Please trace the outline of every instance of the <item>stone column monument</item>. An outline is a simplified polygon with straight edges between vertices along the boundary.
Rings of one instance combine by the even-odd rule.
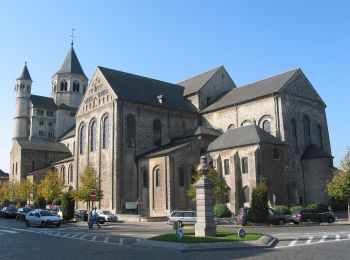
[[[195,236],[197,237],[212,236],[216,236],[216,224],[214,223],[213,204],[213,188],[212,184],[209,180],[206,175],[208,167],[207,159],[205,156],[201,156],[200,160],[200,164],[198,168],[202,175],[202,176],[195,185],[196,189],[196,201],[197,221],[195,225]]]

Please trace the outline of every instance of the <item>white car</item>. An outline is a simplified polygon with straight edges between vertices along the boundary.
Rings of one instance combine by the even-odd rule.
[[[45,227],[49,225],[56,225],[58,228],[61,224],[61,220],[62,221],[60,217],[52,214],[47,210],[36,209],[28,213],[26,217],[26,224],[28,227],[32,225],[37,225],[43,227]]]
[[[186,224],[188,225],[195,224],[197,220],[196,213],[195,211],[172,211],[168,218],[168,224],[174,224],[174,222],[178,221],[182,224],[184,225]]]
[[[118,217],[114,214],[109,211],[98,210],[96,211],[98,215],[98,216],[102,218],[107,222],[116,222],[118,221]]]

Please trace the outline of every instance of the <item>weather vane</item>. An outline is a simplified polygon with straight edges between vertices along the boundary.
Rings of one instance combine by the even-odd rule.
[[[72,38],[71,45],[72,47],[73,45],[73,41],[75,37],[76,39],[76,36],[74,34],[75,28],[72,28],[72,32],[69,36]]]

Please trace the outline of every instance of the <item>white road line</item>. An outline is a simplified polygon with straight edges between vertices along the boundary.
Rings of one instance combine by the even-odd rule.
[[[83,239],[88,235],[84,235],[79,238],[79,239]]]
[[[68,233],[63,236],[64,237],[68,237],[72,234]]]
[[[91,241],[95,241],[97,237],[98,236],[93,236],[93,239],[92,237]]]
[[[310,237],[309,238],[306,242],[305,244],[311,244],[313,237],[312,236]]]
[[[0,230],[0,231],[9,233],[14,234],[20,233],[16,231],[6,230]]]
[[[350,239],[350,234],[348,234],[348,238]]]
[[[325,241],[325,239],[329,236],[322,236],[322,238],[317,242],[321,243]]]
[[[109,239],[109,237],[106,237],[103,242],[106,243],[110,242],[108,241]]]
[[[78,234],[80,233],[76,234],[69,238],[75,238],[81,234]]]
[[[122,245],[123,245],[124,239],[125,238],[120,238],[119,240],[119,244]]]
[[[336,239],[334,240],[339,241],[340,239],[340,235],[338,233],[336,236]]]
[[[297,238],[293,240],[288,246],[290,246],[290,247],[295,245],[297,242],[299,238]]]

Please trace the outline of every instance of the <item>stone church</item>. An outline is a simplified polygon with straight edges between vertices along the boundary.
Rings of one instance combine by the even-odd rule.
[[[10,178],[19,181],[25,178],[38,182],[49,168],[55,168],[67,186],[76,189],[79,185],[79,176],[87,165],[91,164],[97,170],[104,196],[97,204],[99,208],[121,213],[136,213],[148,216],[165,216],[175,209],[193,209],[194,205],[186,195],[186,190],[192,182],[192,175],[201,155],[206,154],[215,168],[231,189],[226,203],[234,213],[241,207],[249,205],[253,188],[260,182],[265,182],[269,188],[271,204],[321,203],[329,201],[324,188],[332,173],[332,157],[324,102],[301,70],[295,69],[238,88],[223,66],[211,70],[175,84],[98,66],[89,82],[72,45],[59,70],[52,77],[51,98],[32,94],[32,80],[26,64],[15,85],[16,105],[10,167]],[[140,198],[144,204],[135,211],[134,202]],[[80,201],[76,208],[86,208]]]

